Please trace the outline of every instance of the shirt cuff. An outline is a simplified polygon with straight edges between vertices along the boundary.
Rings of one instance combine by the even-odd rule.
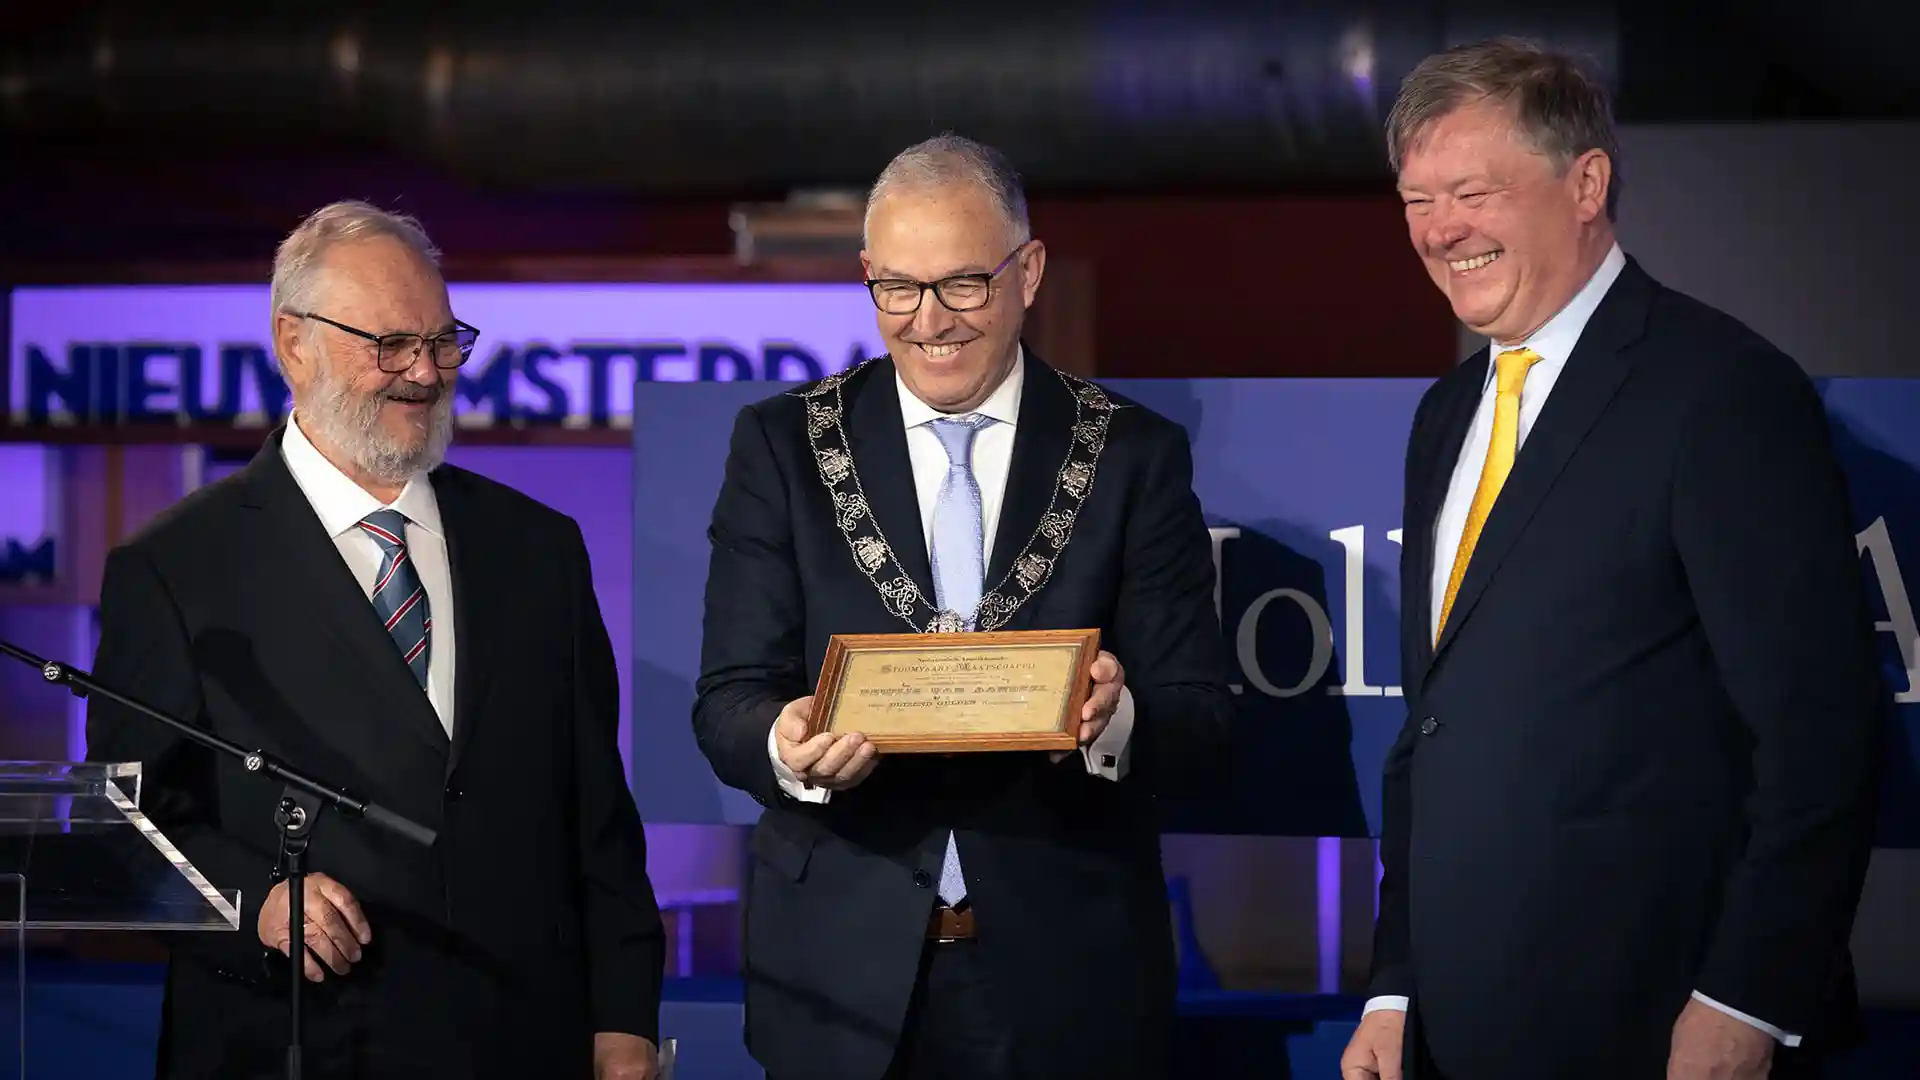
[[[778,785],[785,794],[798,801],[822,804],[827,802],[831,794],[829,790],[802,782],[792,770],[779,757],[775,729],[770,726],[767,738],[768,754]]]
[[[1409,997],[1400,995],[1380,995],[1367,1000],[1363,1009],[1363,1017],[1371,1012],[1386,1010],[1403,1012],[1408,1010],[1410,1001]]]
[[[1801,1043],[1801,1036],[1787,1033],[1776,1027],[1712,999],[1697,991],[1691,993],[1692,999],[1763,1031],[1778,1042],[1787,1047],[1798,1047]]]
[[[1123,686],[1114,711],[1102,733],[1090,744],[1080,748],[1088,774],[1118,782],[1125,777],[1130,767],[1131,736],[1135,719],[1135,704],[1129,688]]]

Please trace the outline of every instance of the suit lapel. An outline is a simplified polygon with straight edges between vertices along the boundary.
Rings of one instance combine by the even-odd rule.
[[[1623,350],[1643,333],[1654,290],[1653,281],[1631,259],[1589,321],[1524,444],[1484,526],[1434,656],[1438,657],[1458,634],[1493,577],[1585,437],[1633,369]]]
[[[889,362],[872,364],[863,376],[843,390],[852,397],[844,420],[848,442],[872,516],[894,555],[931,606],[936,598],[893,365]]]
[[[248,505],[263,515],[271,541],[292,570],[281,578],[278,587],[285,591],[287,624],[304,633],[309,626],[317,629],[337,658],[338,684],[361,689],[379,709],[377,723],[391,716],[398,727],[443,753],[447,744],[444,728],[372,607],[280,455],[282,433],[276,432],[248,467]]]
[[[455,675],[453,739],[448,764],[449,776],[458,765],[463,751],[471,742],[476,724],[482,715],[488,677],[501,654],[488,630],[511,626],[511,614],[494,610],[503,598],[503,591],[470,587],[480,581],[512,579],[513,567],[486,566],[483,553],[487,549],[479,542],[489,525],[477,519],[467,488],[457,473],[443,467],[430,474],[445,533],[454,611]]]
[[[1426,472],[1414,478],[1414,519],[1406,524],[1413,532],[1402,539],[1414,556],[1410,563],[1411,579],[1407,584],[1413,596],[1409,623],[1417,640],[1415,650],[1417,665],[1409,680],[1418,687],[1434,655],[1432,589],[1434,571],[1436,522],[1476,411],[1488,361],[1484,349],[1461,364],[1439,396],[1432,426],[1431,450],[1417,459]]]
[[[1028,349],[1026,355],[1019,411],[1004,494],[993,538],[991,558],[985,577],[985,587],[992,590],[1002,581],[1035,532],[1052,498],[1062,465],[1070,449],[1075,412],[1073,398],[1057,375]],[[1023,605],[1002,629],[1017,629],[1031,619],[1034,602]]]

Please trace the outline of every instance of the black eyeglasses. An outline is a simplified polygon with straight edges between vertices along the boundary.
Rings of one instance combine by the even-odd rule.
[[[475,346],[479,333],[477,329],[456,319],[454,323],[455,329],[430,336],[409,333],[375,334],[311,312],[288,312],[296,317],[315,320],[374,343],[380,370],[389,373],[400,373],[410,369],[424,348],[429,352],[436,367],[442,369],[456,369],[466,362]]]
[[[964,312],[982,309],[990,300],[993,280],[1010,265],[1026,246],[1025,241],[1017,246],[990,272],[952,275],[934,282],[895,278],[865,280],[877,309],[887,314],[900,315],[913,314],[919,309],[926,291],[932,290],[943,306],[954,312]]]

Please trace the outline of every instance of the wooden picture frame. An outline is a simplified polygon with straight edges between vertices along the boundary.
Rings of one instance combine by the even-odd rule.
[[[1100,650],[1098,629],[933,633],[835,635],[829,640],[807,730],[807,738],[826,731],[858,731],[883,754],[1077,749],[1081,713],[1091,692],[1091,667]]]

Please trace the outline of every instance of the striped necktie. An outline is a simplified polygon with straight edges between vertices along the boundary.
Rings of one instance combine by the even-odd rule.
[[[428,679],[432,622],[428,600],[404,539],[407,520],[400,511],[384,508],[367,515],[357,526],[380,546],[382,559],[371,598],[372,605],[420,686],[425,689]]]

